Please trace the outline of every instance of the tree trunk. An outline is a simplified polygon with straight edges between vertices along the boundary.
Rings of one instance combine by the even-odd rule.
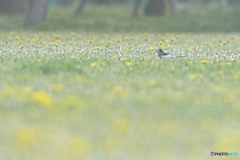
[[[176,16],[177,14],[176,7],[175,3],[177,2],[175,0],[171,0],[169,1],[170,5],[171,13],[172,16]]]
[[[147,5],[145,9],[145,15],[151,16],[156,15],[164,15],[165,13],[165,1],[163,0],[149,0]]]
[[[27,5],[25,0],[0,0],[0,12],[9,14],[18,13],[22,13],[26,11]]]
[[[80,0],[79,6],[78,7],[75,13],[77,15],[79,15],[82,11],[85,5],[88,0]]]
[[[45,21],[46,19],[48,9],[49,1],[51,0],[34,0],[31,6],[29,13],[27,15],[25,22],[25,26],[31,26],[38,25],[40,23]]]
[[[138,11],[141,4],[142,0],[135,0],[134,10],[132,15],[134,16],[132,17],[138,17]]]

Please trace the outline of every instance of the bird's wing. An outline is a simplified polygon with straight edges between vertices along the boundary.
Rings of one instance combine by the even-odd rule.
[[[177,58],[177,56],[173,56],[168,54],[167,55],[163,55],[162,58],[165,59]]]
[[[163,55],[170,55],[168,54],[163,52]]]

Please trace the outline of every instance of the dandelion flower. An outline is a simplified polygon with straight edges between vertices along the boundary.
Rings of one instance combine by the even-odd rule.
[[[63,88],[61,84],[55,84],[53,87],[53,91],[57,93],[58,93],[62,92]]]
[[[150,59],[152,57],[146,56],[144,56],[144,59]]]
[[[49,108],[53,106],[53,101],[51,96],[45,92],[43,91],[38,91],[40,92],[36,92],[33,96],[32,98],[34,102],[35,102],[42,105],[43,106],[47,108]]]
[[[95,47],[94,50],[99,50],[101,48],[99,47]]]
[[[54,43],[53,42],[54,46],[58,47],[59,46],[58,43]]]
[[[93,63],[91,63],[91,67],[93,67],[97,65],[97,63],[95,62]]]
[[[206,60],[202,60],[201,63],[203,64],[208,63],[210,62]]]
[[[134,64],[132,62],[128,62],[127,61],[126,66],[132,66]]]
[[[233,62],[234,60],[234,58],[231,58],[230,61]]]
[[[151,47],[150,50],[155,50],[156,48],[155,47]]]
[[[133,47],[129,46],[131,47],[124,48],[124,50],[129,50]]]
[[[192,47],[187,49],[189,50],[187,51],[191,51],[190,52],[194,50],[194,48]]]
[[[168,43],[169,43],[169,40],[166,40],[163,42]]]
[[[49,48],[47,45],[42,48],[44,50],[45,50]]]
[[[124,61],[128,60],[126,59],[128,58],[122,58],[119,60]]]
[[[107,65],[103,62],[101,62],[100,64],[101,66],[105,66]]]
[[[21,45],[20,48],[23,49],[24,47],[25,46]]]

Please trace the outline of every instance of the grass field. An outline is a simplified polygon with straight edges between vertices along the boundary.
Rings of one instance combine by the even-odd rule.
[[[222,152],[239,152],[240,148],[239,134],[240,90],[239,80],[240,76],[239,64],[240,48],[240,34],[219,34],[215,33],[203,34],[196,34],[190,33],[180,34],[164,33],[160,34],[148,33],[123,33],[119,34],[94,32],[93,33],[79,32],[74,33],[65,31],[53,33],[49,32],[2,32],[0,40],[0,66],[1,70],[0,81],[0,159],[12,160],[17,159],[31,160],[50,159],[117,159],[209,159],[211,151]],[[160,60],[155,50],[162,47],[165,51],[175,55],[186,55],[186,58],[171,60]]]
[[[185,5],[176,17],[167,16],[161,17],[146,17],[141,14],[139,18],[133,19],[131,15],[132,8],[124,6],[106,7],[87,6],[81,16],[73,16],[73,9],[51,8],[45,23],[33,28],[23,29],[24,15],[0,15],[0,160],[46,160],[50,159],[71,160],[87,159],[100,160],[171,160],[182,159],[193,160],[212,159],[209,152],[240,152],[240,115],[240,67],[239,63],[240,55],[240,11],[238,6],[217,8],[211,7],[201,8]],[[172,60],[163,60],[159,58],[155,50],[161,48],[166,52],[175,55],[185,55],[188,57]]]

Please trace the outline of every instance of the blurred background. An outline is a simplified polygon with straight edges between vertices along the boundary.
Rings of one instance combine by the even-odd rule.
[[[240,31],[240,0],[7,0],[0,0],[0,30],[32,29],[35,30],[70,30],[116,32],[126,31],[130,32],[135,31],[144,32],[142,31],[165,32],[235,32]]]

